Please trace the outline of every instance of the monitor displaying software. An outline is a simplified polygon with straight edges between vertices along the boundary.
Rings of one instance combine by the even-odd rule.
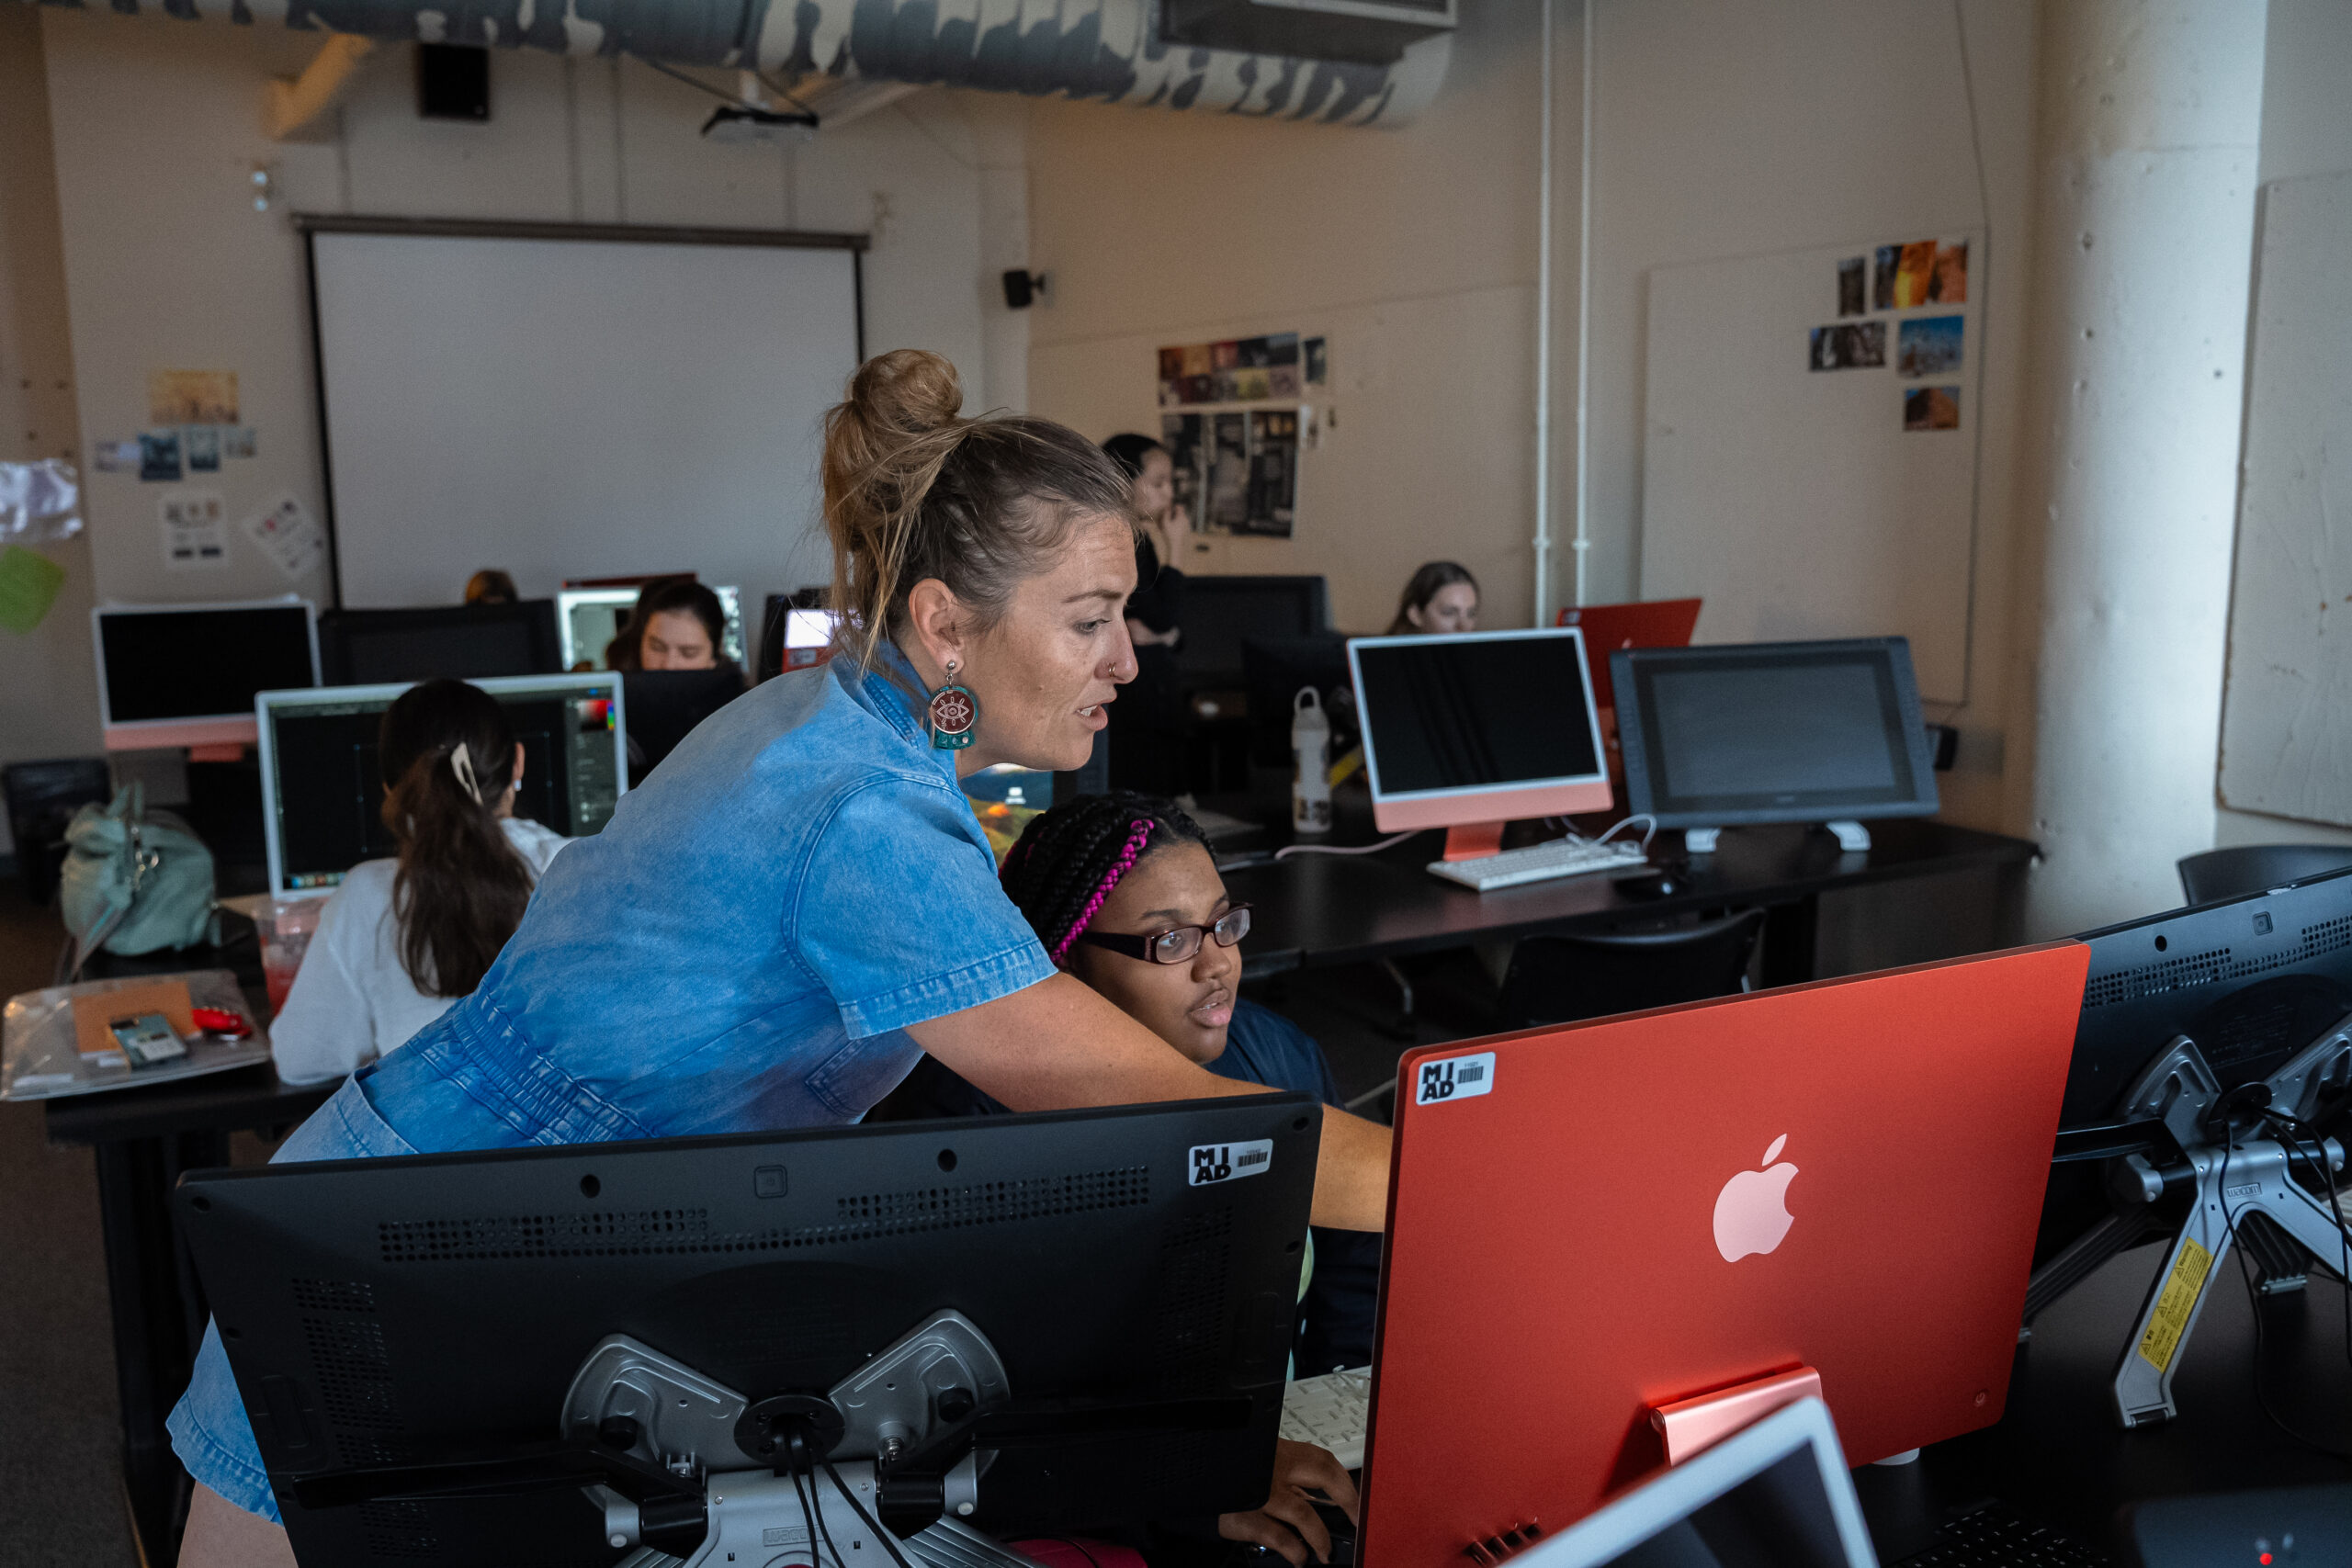
[[[1937,810],[1938,797],[1906,640],[1894,637],[1817,642],[1616,650],[1611,657],[1630,810],[1653,815],[1660,827],[1699,827],[1928,815]]]
[[[377,739],[382,715],[409,686],[382,684],[263,694],[257,701],[266,836],[271,890],[280,895],[331,891],[360,861],[394,855],[398,846],[379,816],[384,792]],[[484,680],[472,682],[499,700],[526,756],[514,813],[572,838],[594,834],[609,820],[628,783],[621,679],[606,671]]]
[[[1387,830],[1607,809],[1611,797],[1578,631],[1572,627],[1446,636],[1359,638],[1349,642],[1367,770],[1379,824]]]
[[[314,685],[320,677],[314,605],[291,598],[268,601],[169,605],[106,605],[91,613],[105,743],[108,750],[245,743],[254,739],[254,705],[257,692]]]

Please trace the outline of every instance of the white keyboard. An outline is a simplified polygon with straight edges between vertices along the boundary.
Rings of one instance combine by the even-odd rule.
[[[1544,880],[1636,868],[1647,863],[1639,843],[1621,840],[1602,844],[1569,837],[1475,859],[1430,863],[1427,869],[1433,874],[1482,892]]]
[[[1371,1390],[1370,1368],[1338,1371],[1293,1382],[1286,1386],[1279,1434],[1283,1439],[1317,1445],[1332,1452],[1344,1467],[1351,1471],[1363,1468]]]

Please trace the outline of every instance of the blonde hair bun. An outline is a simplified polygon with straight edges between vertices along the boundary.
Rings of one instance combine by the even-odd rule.
[[[899,349],[878,355],[864,363],[851,378],[845,399],[845,409],[874,435],[904,439],[926,434],[955,424],[965,400],[956,367],[941,355],[921,349]]]

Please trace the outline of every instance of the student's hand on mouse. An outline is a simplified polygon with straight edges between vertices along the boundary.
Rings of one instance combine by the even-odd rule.
[[[1330,1535],[1315,1508],[1311,1494],[1318,1492],[1343,1511],[1351,1522],[1359,1518],[1359,1494],[1347,1472],[1331,1452],[1314,1445],[1278,1439],[1272,1495],[1263,1509],[1219,1516],[1219,1534],[1226,1539],[1250,1542],[1279,1553],[1295,1568],[1304,1568],[1310,1559],[1317,1562],[1328,1561],[1331,1546]]]

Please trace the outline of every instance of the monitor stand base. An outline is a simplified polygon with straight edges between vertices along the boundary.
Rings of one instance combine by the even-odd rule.
[[[1821,1398],[1820,1375],[1811,1367],[1800,1366],[1690,1398],[1652,1407],[1649,1422],[1663,1440],[1668,1464],[1679,1463],[1769,1415],[1806,1397]]]
[[[1835,819],[1816,825],[1835,836],[1842,852],[1868,852],[1873,845],[1870,830],[1861,821],[1849,819]],[[1684,829],[1684,848],[1690,855],[1715,853],[1724,828],[1693,828]]]
[[[1498,853],[1507,822],[1498,821],[1456,825],[1449,828],[1442,860],[1452,862],[1487,858]]]

